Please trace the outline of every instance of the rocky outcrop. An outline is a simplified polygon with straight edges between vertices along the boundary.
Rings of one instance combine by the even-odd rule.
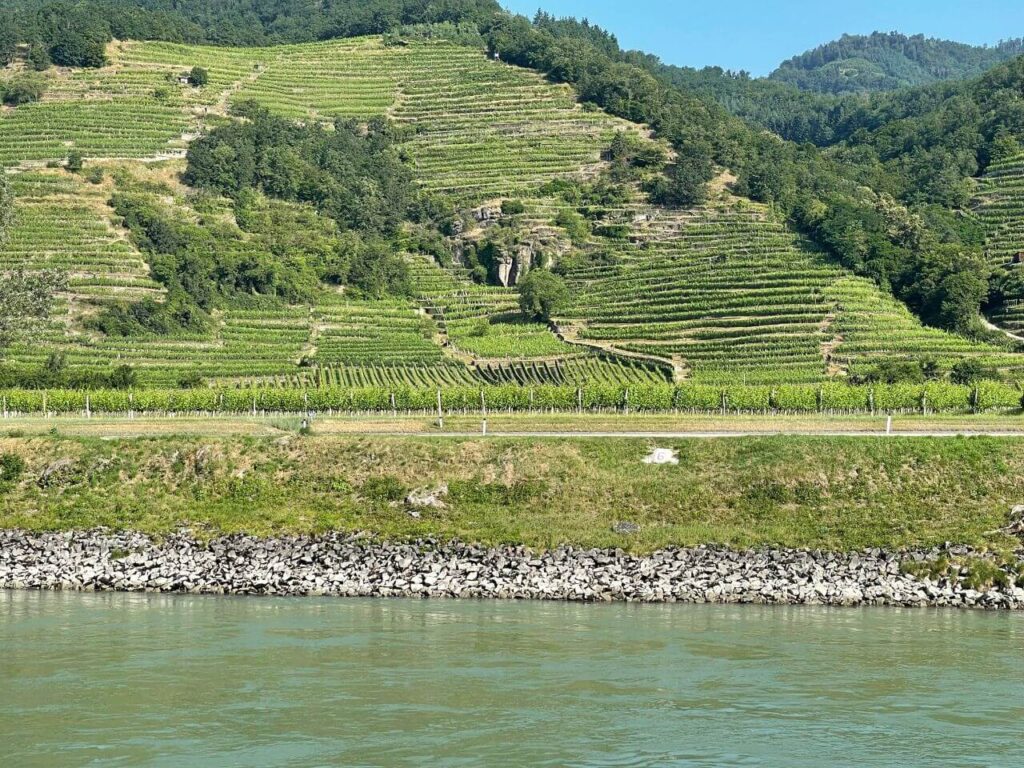
[[[264,539],[238,535],[202,542],[183,532],[158,541],[141,534],[104,532],[36,533],[0,531],[0,588],[145,591],[256,595],[400,596],[614,601],[966,607],[1024,609],[1024,591],[1008,580],[1001,586],[982,591],[970,588],[962,577],[916,578],[900,565],[908,560],[919,562],[972,555],[966,547],[899,554],[873,550],[845,554],[799,550],[738,551],[714,547],[669,549],[638,557],[619,550],[560,549],[538,554],[521,547],[493,548],[428,540],[407,544],[378,543],[365,534]]]

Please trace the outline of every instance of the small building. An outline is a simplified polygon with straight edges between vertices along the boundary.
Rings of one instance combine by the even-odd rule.
[[[1020,251],[1022,252],[1018,252],[1013,256],[1012,261],[1013,264],[1020,264],[1024,263],[1024,251]]]

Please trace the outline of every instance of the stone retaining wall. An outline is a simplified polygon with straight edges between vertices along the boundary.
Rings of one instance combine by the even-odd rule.
[[[901,572],[902,561],[975,556],[968,548],[896,553],[874,550],[845,554],[799,550],[738,551],[714,547],[662,550],[646,556],[629,555],[619,550],[585,550],[564,548],[541,554],[517,547],[495,548],[429,541],[412,544],[383,544],[364,534],[266,539],[235,535],[202,543],[183,532],[158,541],[138,533],[80,532],[34,534],[17,531],[0,531],[0,588],[143,591],[253,595],[334,595],[339,596],[538,599],[588,601],[690,602],[837,605],[937,606],[1024,609],[1024,590],[1010,584],[981,591],[969,588],[960,574],[931,581]]]

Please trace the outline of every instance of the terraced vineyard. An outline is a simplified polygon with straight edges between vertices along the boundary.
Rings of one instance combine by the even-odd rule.
[[[545,325],[520,322],[516,290],[477,285],[463,267],[444,268],[423,257],[410,257],[415,296],[407,301],[357,302],[338,296],[307,306],[222,313],[209,336],[108,338],[84,330],[79,318],[107,300],[161,295],[142,257],[126,239],[108,207],[109,181],[95,186],[63,171],[38,167],[78,149],[92,161],[165,159],[181,155],[189,137],[225,119],[230,104],[254,98],[280,115],[309,121],[387,115],[410,129],[403,150],[422,188],[452,197],[467,209],[514,197],[526,205],[521,221],[527,229],[563,237],[553,220],[572,205],[540,192],[553,178],[593,176],[615,131],[644,129],[580,106],[570,88],[549,83],[534,73],[487,59],[480,50],[436,42],[387,47],[379,37],[257,49],[210,48],[151,42],[114,44],[111,67],[89,72],[51,71],[45,99],[0,115],[0,165],[11,167],[18,200],[16,224],[9,244],[0,251],[0,269],[57,267],[70,270],[73,289],[42,341],[10,351],[14,366],[39,366],[51,351],[62,351],[70,364],[99,372],[121,363],[133,366],[145,386],[171,386],[194,374],[222,386],[470,387],[475,385],[576,386],[595,383],[626,387],[686,379],[696,385],[817,384],[894,359],[931,357],[946,365],[969,356],[1016,373],[1021,369],[1020,357],[922,326],[906,309],[866,281],[852,277],[802,242],[764,208],[722,193],[700,211],[674,212],[657,209],[638,197],[598,222],[623,228],[623,237],[592,236],[581,247],[608,258],[569,273],[575,301],[558,321],[562,338]],[[995,167],[983,183],[976,212],[993,230],[988,251],[994,264],[1013,260],[1024,220],[1018,187],[1024,187],[1024,157]],[[209,70],[209,85],[194,89],[178,80],[193,65]],[[157,168],[171,174],[183,165],[174,160]]]
[[[673,362],[690,379],[701,382],[766,384],[820,381],[839,374],[863,372],[885,359],[933,358],[945,364],[966,357],[977,357],[990,364],[1019,369],[1020,358],[922,325],[902,306],[867,281],[848,276],[771,218],[766,209],[724,194],[718,203],[688,214],[660,213],[636,235],[637,244],[622,249],[618,265],[576,271],[577,300],[563,322],[568,335],[616,351],[646,355]]]
[[[987,229],[986,248],[987,257],[992,266],[1000,267],[1012,264],[1018,256],[1024,256],[1024,154],[992,165],[979,183],[978,191],[974,201],[974,212]]]
[[[198,65],[209,70],[211,82],[204,90],[175,86],[175,97],[184,123],[221,113],[228,104],[253,98],[281,115],[302,119],[366,118],[384,114],[415,129],[406,149],[423,187],[470,201],[532,191],[551,179],[598,163],[614,131],[637,127],[602,113],[583,110],[570,87],[553,85],[534,73],[488,60],[479,50],[442,43],[421,43],[386,48],[379,38],[362,38],[313,44],[257,49],[226,49],[158,43],[127,43],[116,48],[113,73],[126,68],[149,77],[154,83]],[[115,74],[98,78],[98,93],[120,92]],[[145,92],[132,97],[144,102]]]
[[[0,251],[0,271],[20,268],[29,270],[56,269],[68,272],[73,297],[98,302],[111,300],[136,299],[160,294],[161,287],[149,277],[149,269],[143,257],[129,242],[125,233],[118,230],[111,223],[112,213],[107,205],[109,189],[84,182],[80,178],[61,171],[20,172],[12,177],[12,186],[16,196],[15,220],[8,241]]]
[[[986,255],[990,264],[997,269],[1020,270],[1024,261],[1024,154],[992,165],[979,183],[978,192],[974,200],[974,212],[986,229]],[[990,319],[1000,327],[1018,335],[1024,333],[1024,302],[1014,299],[990,313]]]

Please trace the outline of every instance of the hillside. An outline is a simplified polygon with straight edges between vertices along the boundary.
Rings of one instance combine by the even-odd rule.
[[[909,37],[901,34],[876,32],[870,35],[847,35],[787,60],[768,77],[772,80],[791,84],[803,90],[831,94],[858,93],[894,90],[948,80],[959,80],[979,75],[997,64],[1024,53],[1024,40],[1018,39],[1002,42],[995,46],[974,46],[916,35]]]
[[[63,365],[97,373],[128,364],[144,385],[172,386],[179,382],[420,386],[473,383],[637,383],[675,379],[714,383],[812,383],[869,371],[886,361],[933,360],[945,370],[966,357],[1013,372],[1024,360],[1002,350],[929,328],[868,281],[846,272],[779,222],[771,209],[732,194],[724,174],[706,203],[687,212],[654,205],[642,191],[644,170],[606,189],[612,139],[624,133],[639,147],[664,152],[643,127],[582,106],[570,87],[552,84],[533,72],[491,60],[478,49],[441,42],[404,41],[397,45],[372,37],[302,45],[244,49],[127,42],[110,45],[108,66],[93,70],[50,70],[43,100],[6,111],[0,119],[0,162],[8,166],[17,196],[15,224],[2,256],[5,267],[65,267],[73,283],[44,337],[11,349],[8,360],[15,370],[32,371],[60,351]],[[409,251],[412,296],[358,297],[324,287],[311,302],[252,299],[213,310],[213,326],[202,331],[112,336],[98,331],[88,321],[106,306],[163,295],[132,235],[110,205],[126,189],[182,220],[217,226],[226,246],[241,253],[264,245],[258,229],[239,229],[232,203],[186,187],[178,179],[189,140],[227,121],[230,108],[253,99],[288,119],[317,122],[385,116],[406,128],[399,149],[419,188],[455,202],[466,228],[448,239],[457,259],[451,266]],[[573,296],[551,328],[519,319],[515,289],[481,284],[466,258],[500,242],[514,272],[545,261],[565,275]],[[267,215],[327,226],[317,213],[268,200]],[[98,184],[52,166],[73,150],[81,151]],[[197,89],[177,81],[195,65],[209,71],[208,85]]]

